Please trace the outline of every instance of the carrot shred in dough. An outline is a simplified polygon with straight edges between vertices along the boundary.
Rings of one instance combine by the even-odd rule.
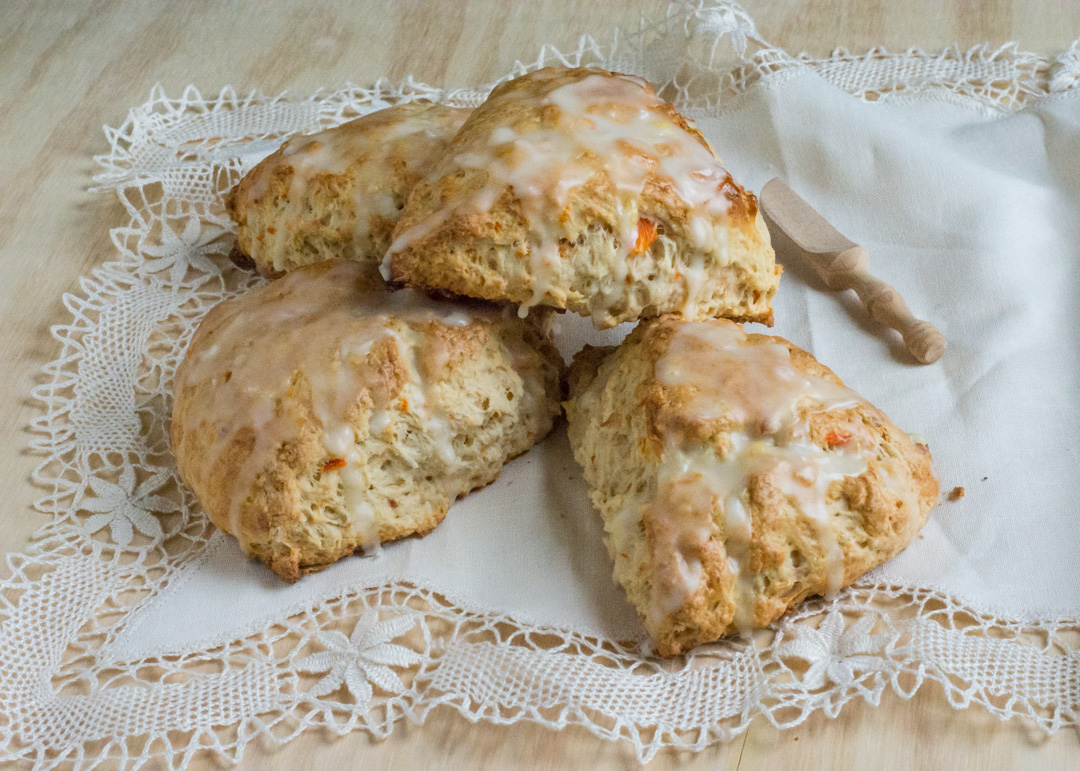
[[[341,468],[347,465],[346,459],[341,458],[334,458],[325,462],[322,467],[323,474],[324,473]]]
[[[648,219],[643,218],[638,221],[637,228],[637,236],[634,248],[632,254],[636,255],[643,254],[647,251],[655,239],[657,234],[657,229],[655,223]]]

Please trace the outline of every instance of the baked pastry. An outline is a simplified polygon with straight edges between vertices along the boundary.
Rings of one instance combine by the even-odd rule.
[[[808,353],[779,337],[745,334],[737,324],[723,320],[691,322],[665,317],[639,325],[618,349],[586,349],[576,357],[570,372],[570,399],[566,406],[571,444],[602,517],[616,575],[661,655],[670,656],[737,631],[763,627],[809,595],[833,593],[902,550],[922,527],[939,494],[927,446],[915,442]]]
[[[736,184],[699,131],[639,78],[597,69],[546,69],[539,70],[496,87],[486,102],[472,113],[429,176],[412,190],[384,264],[384,277],[410,286],[434,288],[467,296],[514,301],[524,310],[539,303],[591,316],[598,327],[672,312],[695,320],[717,316],[772,323],[771,303],[780,274],[755,197]]]
[[[329,261],[295,271],[280,280],[213,308],[199,327],[175,376],[171,439],[180,473],[217,527],[237,537],[244,551],[290,582],[358,550],[368,550],[383,542],[434,529],[455,499],[496,479],[504,462],[524,452],[547,434],[560,409],[562,360],[550,341],[542,318],[524,320],[488,304],[453,305],[410,291],[388,292],[374,265]]]
[[[324,132],[292,138],[248,173],[226,197],[226,208],[238,227],[234,261],[272,278],[301,266],[333,258],[379,262],[390,244],[391,233],[411,188],[427,172],[471,111],[428,102],[413,102],[377,111]]]

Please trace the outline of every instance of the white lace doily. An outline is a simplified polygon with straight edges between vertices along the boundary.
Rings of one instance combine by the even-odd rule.
[[[8,575],[0,587],[0,755],[49,768],[65,762],[89,767],[105,760],[132,767],[153,759],[175,768],[202,751],[236,761],[256,736],[281,743],[312,727],[386,735],[403,719],[421,723],[434,706],[449,704],[471,719],[583,726],[599,736],[630,741],[643,761],[665,746],[696,749],[736,736],[758,715],[781,727],[797,725],[819,708],[832,717],[854,697],[876,704],[887,687],[908,698],[927,680],[939,682],[953,706],[980,705],[998,717],[1024,716],[1046,731],[1080,723],[1080,618],[1025,625],[978,612],[946,596],[921,588],[860,583],[829,602],[809,601],[755,638],[708,646],[675,663],[642,657],[634,646],[463,608],[436,591],[400,583],[348,593],[285,618],[264,631],[200,652],[124,661],[110,654],[111,645],[134,609],[164,589],[181,568],[199,556],[214,531],[176,475],[167,439],[171,377],[199,319],[214,304],[261,281],[228,266],[231,226],[221,207],[221,193],[290,134],[324,128],[397,101],[424,97],[475,106],[493,85],[446,92],[411,81],[342,89],[302,99],[224,92],[208,99],[191,86],[177,99],[158,90],[117,129],[105,129],[110,147],[95,182],[119,193],[131,222],[110,232],[120,256],[82,279],[80,293],[63,297],[72,319],[53,329],[62,351],[45,369],[48,382],[33,391],[45,410],[33,423],[33,448],[44,456],[33,478],[49,490],[37,506],[50,517],[27,554],[7,556]],[[807,67],[863,100],[900,100],[929,91],[1000,113],[1080,85],[1080,49],[1051,60],[1011,48],[835,55],[823,60],[791,56],[761,41],[749,17],[733,3],[700,1],[671,7],[667,17],[601,44],[586,36],[573,52],[544,48],[536,62],[518,66],[506,77],[556,62],[636,72],[663,86],[663,94],[691,116],[721,111],[726,97]]]

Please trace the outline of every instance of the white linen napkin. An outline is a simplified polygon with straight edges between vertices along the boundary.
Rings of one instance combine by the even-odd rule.
[[[988,112],[969,100],[929,96],[883,102],[862,102],[803,67],[782,78],[767,79],[730,101],[719,114],[693,116],[741,183],[755,191],[777,174],[871,256],[871,271],[900,290],[916,315],[933,321],[950,341],[945,357],[935,365],[919,366],[904,352],[898,336],[870,321],[852,294],[826,293],[807,271],[789,264],[776,299],[774,331],[807,349],[909,432],[921,434],[930,445],[944,494],[956,485],[966,488],[963,500],[940,503],[920,537],[906,551],[863,581],[934,589],[1001,618],[1027,622],[1080,617],[1080,517],[1077,512],[1080,417],[1078,343],[1080,231],[1080,104],[1077,89],[1008,115]],[[233,539],[220,535],[160,593],[143,604],[112,643],[109,653],[125,659],[193,650],[248,634],[343,590],[401,579],[436,590],[464,609],[496,612],[527,622],[623,640],[640,638],[636,617],[613,582],[600,528],[560,425],[546,443],[507,466],[500,481],[451,508],[445,522],[429,536],[388,545],[377,558],[353,558],[289,587],[242,556]],[[564,317],[560,345],[568,357],[584,343],[618,340],[627,328],[597,334],[586,320]]]

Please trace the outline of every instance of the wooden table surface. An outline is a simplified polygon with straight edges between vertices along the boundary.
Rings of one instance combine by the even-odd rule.
[[[107,231],[126,221],[115,196],[87,194],[95,154],[107,149],[100,126],[121,124],[129,108],[143,102],[156,82],[175,95],[191,82],[208,94],[229,83],[241,91],[308,93],[318,88],[412,75],[431,84],[458,86],[486,82],[506,72],[515,60],[532,61],[545,41],[569,49],[585,31],[606,42],[616,26],[636,23],[639,13],[664,13],[665,0],[569,2],[533,0],[519,4],[497,0],[362,2],[339,7],[317,2],[251,4],[102,2],[40,3],[5,0],[0,8],[0,307],[0,489],[5,515],[0,520],[0,552],[21,551],[44,518],[30,504],[40,493],[28,480],[36,459],[26,451],[29,423],[39,410],[28,398],[42,366],[58,354],[48,328],[69,318],[61,300],[92,267],[116,255]],[[887,692],[878,707],[853,702],[833,721],[818,714],[797,729],[779,732],[760,718],[738,739],[696,755],[664,752],[652,765],[721,768],[1062,768],[1080,765],[1080,743],[1074,730],[1048,737],[1020,721],[1001,723],[979,709],[954,711],[936,685],[927,685],[909,702]],[[1056,55],[1080,35],[1080,4],[1061,0],[927,0],[899,3],[883,0],[747,0],[763,38],[790,51],[824,55],[839,45],[857,53],[880,43],[893,50],[1016,41],[1026,50]],[[281,748],[249,746],[243,768],[440,767],[622,767],[636,762],[627,745],[607,743],[578,728],[555,733],[533,725],[496,726],[469,723],[450,708],[439,708],[423,727],[401,724],[389,739],[376,742],[361,733],[335,739],[314,731]],[[207,757],[205,767],[221,767]]]

